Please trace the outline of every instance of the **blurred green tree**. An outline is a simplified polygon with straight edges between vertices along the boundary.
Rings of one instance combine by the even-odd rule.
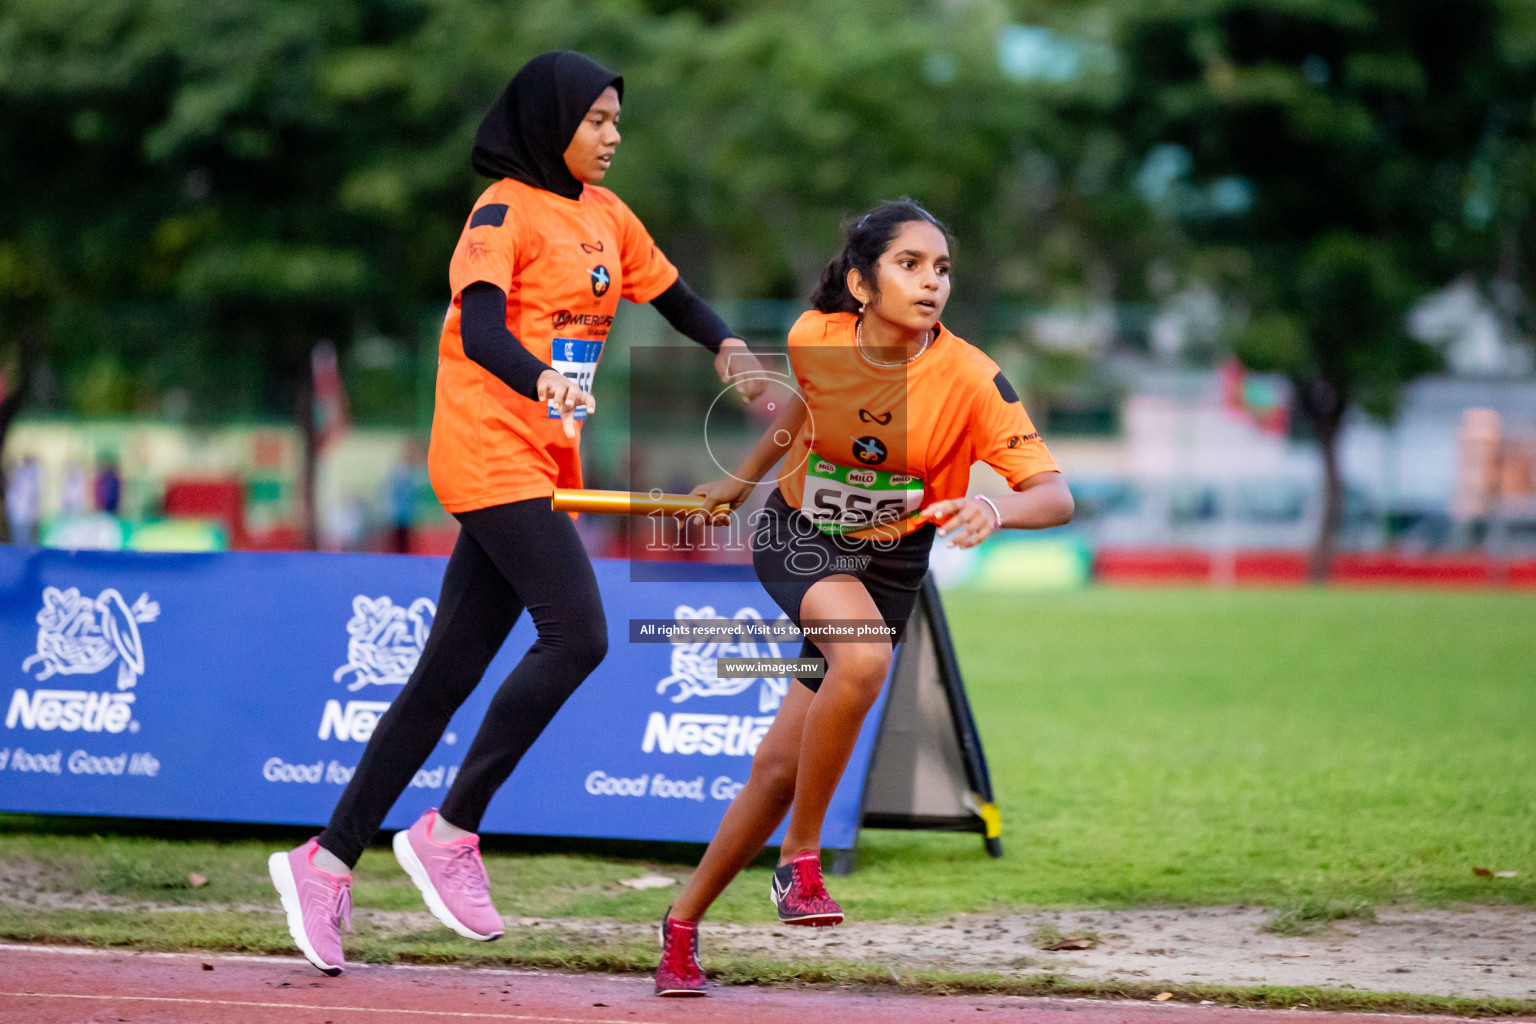
[[[1536,341],[1536,195],[1536,77],[1536,5],[1512,0],[1504,5],[1501,38],[1510,65],[1517,70],[1485,122],[1464,182],[1462,211],[1469,248],[1466,265],[1492,299],[1493,306],[1514,336]]]
[[[1110,63],[1085,65],[1065,80],[1006,73],[999,45],[1012,25],[1004,4],[915,5],[894,0],[861,3],[792,1],[759,5],[712,24],[684,19],[658,35],[657,59],[636,62],[627,116],[637,122],[630,158],[613,176],[645,216],[668,232],[680,258],[706,269],[705,286],[717,296],[804,298],[839,245],[841,221],[880,200],[909,194],[945,220],[957,236],[957,310],[968,322],[957,327],[982,341],[987,329],[984,312],[1000,294],[1044,299],[1088,294],[1094,269],[1134,260],[1134,235],[1119,221],[1141,213],[1109,188],[1128,156],[1096,115],[1110,94]],[[1045,249],[1064,252],[1054,268]]]
[[[160,395],[182,391],[192,412],[211,418],[289,410],[309,429],[309,354],[319,340],[394,337],[417,342],[424,305],[446,300],[445,263],[476,187],[467,156],[475,122],[522,60],[553,45],[590,43],[573,24],[597,39],[625,39],[637,20],[628,4],[529,2],[511,19],[503,5],[466,0],[345,0],[323,5],[267,0],[15,0],[0,11],[0,172],[8,191],[0,216],[0,333],[12,348],[25,338],[54,366],[75,411],[93,415],[156,411]]]
[[[1411,301],[1465,269],[1468,254],[1466,200],[1483,144],[1493,126],[1519,120],[1520,135],[1531,128],[1529,36],[1518,40],[1507,9],[1497,0],[1142,0],[1122,10],[1123,93],[1114,117],[1124,133],[1146,156],[1136,182],[1143,194],[1203,247],[1237,253],[1226,286],[1248,311],[1248,326],[1235,341],[1236,355],[1251,368],[1286,373],[1322,456],[1325,506],[1309,570],[1314,580],[1327,579],[1345,504],[1337,440],[1350,407],[1388,417],[1404,383],[1437,365],[1437,353],[1406,335],[1402,320]]]
[[[998,47],[1011,15],[1001,0],[932,6],[896,0],[786,0],[744,5],[626,0],[525,0],[514,13],[492,0],[343,0],[321,5],[284,0],[13,0],[0,11],[0,170],[8,195],[0,214],[0,337],[15,351],[41,349],[59,384],[49,400],[93,416],[183,408],[208,418],[289,410],[309,426],[308,354],[322,338],[380,353],[430,340],[429,311],[446,300],[445,262],[480,182],[467,166],[474,126],[513,71],[535,52],[563,47],[581,48],[627,74],[626,144],[611,181],[701,290],[722,297],[803,297],[836,246],[840,219],[879,199],[910,193],[951,223],[960,239],[963,331],[983,335],[986,309],[1000,292],[1048,297],[1113,291],[1115,261],[1134,263],[1126,222],[1138,209],[1108,187],[1130,155],[1092,115],[1108,96],[1106,68],[1086,59],[1068,75],[1005,74]]]

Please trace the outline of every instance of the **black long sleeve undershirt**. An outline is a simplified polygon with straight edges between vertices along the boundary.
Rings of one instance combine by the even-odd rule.
[[[553,368],[536,358],[506,326],[506,295],[492,283],[482,281],[466,286],[461,299],[461,335],[466,356],[494,375],[515,392],[532,400],[537,400],[537,380],[543,372]],[[737,336],[714,311],[693,293],[683,279],[679,278],[651,303],[676,330],[717,354],[724,339]]]
[[[680,277],[651,303],[678,332],[700,344],[713,353],[718,353],[722,342],[737,335],[709,306],[696,296]]]
[[[461,306],[461,334],[465,355],[498,378],[515,392],[531,400],[537,400],[537,380],[542,373],[553,368],[536,358],[506,326],[506,296],[502,290],[491,283],[482,281],[470,284],[463,292]]]

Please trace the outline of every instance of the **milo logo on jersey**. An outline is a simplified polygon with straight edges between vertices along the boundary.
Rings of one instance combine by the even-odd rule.
[[[845,466],[814,455],[809,461],[804,482],[803,511],[823,533],[842,534],[897,521],[917,514],[922,506],[924,487],[922,480],[910,474]]]

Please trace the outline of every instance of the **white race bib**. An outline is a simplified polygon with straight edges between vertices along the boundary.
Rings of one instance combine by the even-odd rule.
[[[553,338],[552,343],[551,367],[576,383],[579,388],[588,394],[592,393],[595,371],[603,346],[603,341],[560,338]],[[548,418],[560,419],[560,410],[552,399],[548,404]],[[574,412],[574,419],[585,419],[587,415],[586,407],[578,403]]]
[[[899,521],[917,514],[923,506],[924,484],[920,478],[903,473],[845,466],[821,457],[812,452],[807,460],[801,509],[823,533],[841,534]]]

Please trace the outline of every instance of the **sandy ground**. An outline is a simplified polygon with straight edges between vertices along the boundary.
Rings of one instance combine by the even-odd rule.
[[[957,915],[943,922],[920,925],[856,921],[831,930],[708,923],[701,932],[701,951],[707,965],[711,952],[734,951],[791,960],[817,956],[871,963],[893,972],[932,969],[1025,976],[1054,971],[1078,979],[1226,985],[1288,985],[1449,996],[1536,999],[1536,910],[1508,907],[1378,910],[1376,922],[1346,920],[1315,936],[1289,937],[1262,931],[1270,911],[1241,907],[1216,907],[1181,910],[1037,911],[1006,915]],[[90,909],[131,913],[198,912],[214,909],[279,914],[278,904],[180,906],[132,901],[96,893],[59,893],[6,885],[0,877],[0,902],[40,909]],[[601,944],[654,936],[654,925],[580,919],[538,920],[508,919],[508,929],[542,929]],[[401,934],[438,927],[428,913],[356,909],[355,924],[380,933]],[[1095,936],[1094,948],[1051,952],[1037,948],[1044,931]],[[2,876],[18,873],[14,864]]]
[[[799,956],[819,951],[839,958],[876,961],[898,970],[924,968],[1027,974],[1053,970],[1083,980],[1165,981],[1190,984],[1311,986],[1432,995],[1536,999],[1536,913],[1526,909],[1477,907],[1454,910],[1379,910],[1377,923],[1346,921],[1315,937],[1285,937],[1260,931],[1270,912],[1245,908],[1220,907],[1185,910],[1042,912],[1007,916],[960,915],[940,925],[915,926],[860,922],[825,931],[710,926],[701,934],[704,951],[720,947]],[[1051,952],[1036,949],[1030,939],[1047,925],[1061,933],[1094,933],[1100,941],[1093,949]]]

